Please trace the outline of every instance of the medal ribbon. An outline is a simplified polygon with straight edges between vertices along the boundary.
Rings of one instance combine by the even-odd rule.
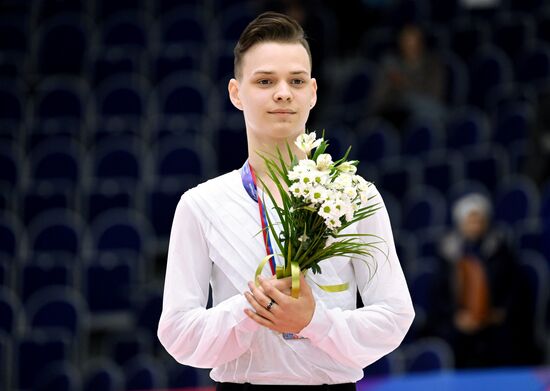
[[[276,275],[276,267],[272,244],[271,243],[269,229],[267,226],[266,212],[262,201],[258,194],[256,176],[248,160],[244,164],[240,171],[243,185],[248,194],[258,205],[263,237],[267,256],[265,260],[269,260],[271,271],[273,275]]]

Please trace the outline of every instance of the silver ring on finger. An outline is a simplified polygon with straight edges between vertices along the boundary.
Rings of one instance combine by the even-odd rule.
[[[273,305],[276,304],[274,300],[272,298],[271,300],[266,307],[265,307],[267,311],[270,311]]]

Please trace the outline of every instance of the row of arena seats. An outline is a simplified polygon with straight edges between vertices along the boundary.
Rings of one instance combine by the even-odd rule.
[[[162,244],[167,239],[175,207],[181,195],[186,189],[185,182],[174,183],[166,180],[146,188],[128,185],[112,190],[107,184],[103,190],[96,181],[95,187],[82,191],[37,186],[11,195],[17,200],[17,214],[8,209],[1,212],[3,218],[0,226],[3,233],[0,240],[3,253],[13,256],[27,252],[63,251],[76,255],[89,253],[96,250],[125,249],[152,253],[150,246],[156,237]],[[541,197],[531,180],[523,176],[501,177],[504,181],[491,193],[487,184],[480,180],[460,178],[457,182],[451,183],[448,193],[443,193],[433,186],[414,182],[406,175],[413,175],[401,166],[392,171],[385,171],[375,183],[382,193],[391,216],[394,228],[410,232],[452,225],[450,210],[455,200],[467,191],[477,191],[487,195],[494,203],[496,221],[513,229],[538,219],[544,222],[550,210],[550,197],[548,187]],[[454,167],[440,162],[433,167],[434,175],[440,175],[447,181],[447,170]],[[2,204],[16,204],[8,198],[2,198]],[[487,175],[497,175],[500,173],[487,169]],[[476,170],[482,171],[485,166],[479,165]],[[547,253],[548,249],[541,247],[540,251]],[[118,236],[115,240],[112,236],[116,231]]]
[[[105,75],[97,85],[92,84],[94,74],[62,75],[44,77],[32,87],[25,84],[21,79],[8,75],[0,79],[0,121],[18,121],[32,126],[36,123],[61,117],[87,123],[123,116],[127,118],[141,121],[158,116],[196,115],[200,121],[235,111],[227,96],[227,81],[233,76],[232,51],[227,50],[226,67],[221,71],[210,71],[200,65],[195,69],[185,68],[179,59],[167,60],[171,65],[162,66],[158,69],[159,77],[140,74],[138,69],[130,64],[132,56],[119,58],[116,53],[111,56],[113,64],[97,65]],[[550,48],[546,43],[527,49],[526,57],[519,56],[515,67],[503,51],[493,46],[481,46],[468,65],[452,52],[442,51],[441,57],[446,70],[445,101],[453,106],[472,105],[489,110],[514,97],[534,104],[540,91],[548,88],[548,79],[550,75]],[[342,76],[331,76],[330,68],[325,70],[326,75],[318,76],[330,93],[324,104],[332,112],[342,105],[351,110],[359,112],[370,107],[373,89],[379,76],[379,67],[373,60],[358,57]],[[209,59],[208,63],[217,63],[215,59]],[[146,65],[144,69],[156,69]]]

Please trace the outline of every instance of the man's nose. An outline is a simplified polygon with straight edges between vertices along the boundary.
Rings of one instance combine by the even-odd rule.
[[[278,101],[286,101],[284,100],[290,101],[292,98],[292,94],[289,85],[286,83],[279,83],[279,84],[274,96],[274,99]]]

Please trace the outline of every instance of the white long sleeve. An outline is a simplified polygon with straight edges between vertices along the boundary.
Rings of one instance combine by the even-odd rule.
[[[209,309],[205,308],[208,298],[210,276],[212,271],[212,263],[209,258],[207,246],[201,226],[197,221],[189,201],[183,196],[176,209],[170,242],[164,292],[162,316],[159,323],[158,334],[159,339],[168,352],[180,363],[197,367],[211,368],[236,358],[249,348],[255,331],[260,327],[243,313],[243,309],[248,305],[246,300],[242,294],[237,294]]]
[[[353,310],[343,310],[339,308],[327,308],[318,301],[312,322],[300,333],[310,339],[312,343],[346,365],[364,367],[368,365],[397,348],[402,341],[414,318],[414,310],[406,282],[396,252],[389,217],[384,206],[370,217],[358,223],[358,232],[377,235],[386,242],[379,245],[383,251],[373,250],[374,262],[368,261],[377,268],[372,279],[369,270],[362,260],[353,260],[355,276],[364,307]],[[375,200],[384,204],[378,191]]]
[[[249,305],[242,293],[248,290],[247,282],[252,280],[257,266],[265,254],[257,206],[244,190],[237,170],[190,189],[183,197],[176,210],[170,239],[162,315],[159,324],[158,337],[169,353],[181,363],[197,367],[212,367],[211,376],[215,381],[262,384],[332,384],[358,381],[363,375],[362,368],[395,349],[402,340],[414,317],[411,300],[395,250],[389,219],[385,207],[355,226],[357,231],[379,235],[386,241],[388,257],[381,253],[374,253],[378,267],[372,279],[363,261],[342,257],[321,262],[322,274],[308,273],[307,277],[316,300],[316,308],[312,321],[301,333],[306,339],[286,340],[279,334],[256,324],[243,313]],[[325,292],[315,284],[329,285],[349,282],[348,291],[333,293]],[[365,307],[356,310],[356,292],[359,287]],[[213,307],[206,310],[209,282],[212,286]],[[271,274],[266,266],[263,274],[268,278]]]

